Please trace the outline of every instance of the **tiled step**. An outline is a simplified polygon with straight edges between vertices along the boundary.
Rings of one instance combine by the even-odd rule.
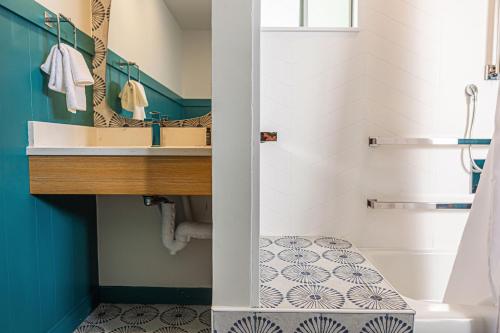
[[[377,333],[408,333],[413,332],[414,312],[375,267],[348,241],[332,237],[304,237],[288,236],[286,237],[262,237],[260,244],[260,276],[261,280],[260,297],[261,308],[251,309],[225,309],[221,311],[214,309],[214,328],[218,333],[241,332],[278,333],[282,332],[305,333],[341,333],[354,332]]]
[[[210,333],[211,310],[209,306],[154,305],[133,304],[100,304],[92,313],[73,333]]]

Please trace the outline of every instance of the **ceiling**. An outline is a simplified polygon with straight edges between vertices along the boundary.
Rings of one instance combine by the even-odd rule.
[[[163,0],[183,30],[211,30],[211,0]]]

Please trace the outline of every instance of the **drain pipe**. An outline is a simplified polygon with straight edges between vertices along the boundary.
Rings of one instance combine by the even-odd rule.
[[[171,255],[174,255],[181,250],[185,248],[192,238],[201,239],[212,239],[212,224],[206,223],[194,222],[190,202],[189,197],[183,195],[182,199],[184,211],[187,221],[180,223],[177,227],[175,222],[176,210],[175,203],[170,201],[164,197],[144,197],[144,202],[146,206],[158,205],[161,215],[161,233],[163,245],[169,250]]]

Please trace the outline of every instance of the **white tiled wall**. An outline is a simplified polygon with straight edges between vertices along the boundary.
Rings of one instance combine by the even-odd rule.
[[[498,84],[483,80],[486,44],[487,0],[360,0],[359,20],[360,32],[262,32],[262,90],[261,131],[278,130],[280,142],[261,145],[261,233],[265,235],[295,234],[300,235],[331,234],[349,238],[359,247],[410,255],[436,253],[436,266],[446,258],[451,266],[468,214],[464,212],[370,211],[366,208],[366,198],[425,200],[469,200],[469,177],[461,165],[459,148],[368,148],[367,136],[430,137],[463,137],[466,115],[465,85],[472,83],[479,85],[479,107],[474,135],[478,137],[491,137]],[[440,299],[447,277],[446,272],[433,277],[425,275],[424,279],[440,279],[439,286],[421,293],[408,287],[401,291],[414,297]],[[408,265],[406,272],[414,271],[410,260],[402,260],[401,265]],[[398,287],[398,279],[393,274],[392,283]],[[477,151],[476,156],[484,156],[484,151]],[[376,265],[381,256],[373,256]],[[380,260],[380,265],[390,261]]]

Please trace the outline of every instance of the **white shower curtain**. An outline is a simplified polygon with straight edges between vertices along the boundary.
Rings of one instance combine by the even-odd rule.
[[[445,302],[452,304],[479,305],[498,305],[498,295],[500,291],[500,103],[497,103],[495,130],[479,185],[460,245],[455,263],[445,296]]]

